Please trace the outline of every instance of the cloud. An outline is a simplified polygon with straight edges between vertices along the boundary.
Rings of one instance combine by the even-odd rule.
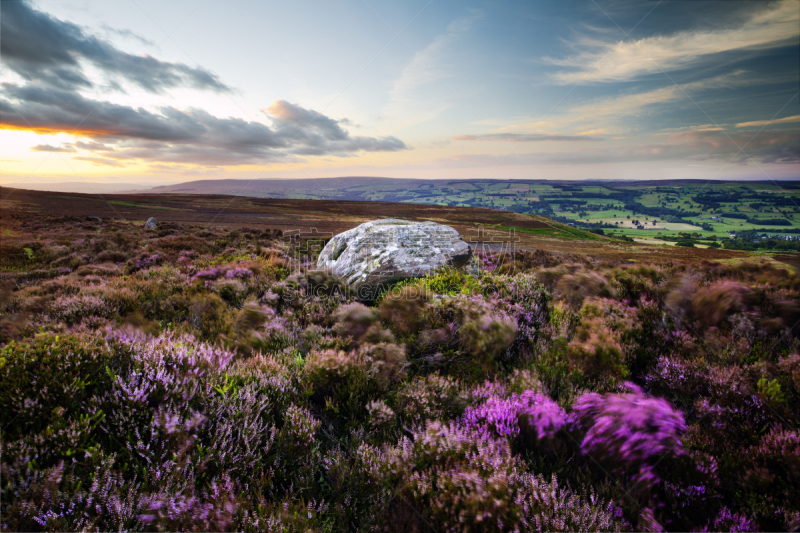
[[[408,147],[396,137],[369,137],[352,135],[344,128],[352,123],[346,119],[337,120],[284,100],[277,100],[264,111],[270,124],[230,117],[221,119],[200,108],[178,109],[169,105],[145,110],[86,96],[98,85],[84,74],[83,65],[90,64],[108,77],[112,86],[120,87],[118,79],[123,77],[151,93],[160,93],[169,88],[190,87],[223,92],[231,89],[208,71],[178,63],[164,62],[150,56],[137,56],[121,51],[70,22],[62,21],[35,9],[26,2],[4,2],[0,47],[5,65],[28,82],[24,84],[0,83],[0,128],[32,131],[43,134],[65,133],[80,140],[58,146],[40,145],[33,147],[34,151],[79,153],[74,159],[109,166],[123,166],[129,162],[166,163],[231,166],[280,160],[289,156],[348,156],[355,153],[404,150]]]
[[[780,119],[768,120],[763,120],[747,122],[739,123],[735,124],[737,128],[744,127],[750,127],[772,125],[785,123],[800,122],[800,115],[795,115],[793,116],[785,117]]]
[[[93,151],[114,151],[114,148],[101,143],[94,142],[90,141],[88,142],[78,141],[73,144],[74,147],[84,150]]]
[[[482,141],[505,142],[527,142],[550,141],[596,141],[600,139],[594,137],[578,135],[557,135],[535,134],[505,133],[495,133],[493,134],[469,135],[459,135],[451,138],[451,140],[462,141]]]
[[[91,63],[110,78],[126,79],[132,83],[152,93],[160,93],[167,89],[177,87],[189,87],[219,91],[230,91],[229,87],[220,81],[218,77],[204,69],[191,67],[181,63],[173,63],[161,61],[148,55],[135,55],[123,52],[107,42],[87,34],[80,26],[53,17],[32,7],[25,1],[3,2],[3,15],[0,21],[0,51],[4,65],[27,81],[67,90],[87,89],[96,86],[85,74],[81,62]]]
[[[729,73],[679,85],[673,84],[664,87],[611,97],[597,99],[573,107],[561,114],[555,114],[545,120],[533,121],[502,127],[505,132],[525,132],[545,128],[552,131],[582,131],[579,137],[588,136],[590,131],[600,130],[609,134],[615,132],[619,133],[624,131],[623,119],[669,109],[668,105],[680,100],[708,91],[728,90],[733,88],[774,82],[774,79],[757,76],[743,70],[737,70]]]
[[[621,145],[602,148],[529,153],[516,153],[504,155],[490,154],[462,154],[438,160],[439,164],[446,164],[458,167],[481,166],[498,166],[591,164],[622,162],[675,160],[692,161],[718,161],[722,163],[746,164],[750,161],[762,164],[800,164],[800,130],[764,132],[754,138],[742,131],[728,136],[723,131],[693,130],[669,135],[663,142],[634,145]],[[740,151],[740,147],[744,147],[744,152]]]
[[[124,167],[125,165],[124,163],[116,160],[96,157],[84,156],[76,156],[71,159],[90,162],[98,166]]]
[[[796,44],[798,37],[798,25],[800,18],[796,0],[783,0],[776,3],[767,4],[763,9],[751,13],[749,17],[735,26],[723,29],[707,29],[678,32],[670,36],[662,35],[635,40],[611,42],[585,37],[573,45],[580,50],[577,55],[564,59],[543,58],[545,62],[554,65],[573,68],[575,70],[558,72],[551,77],[556,84],[584,84],[629,81],[651,74],[686,68],[724,52],[750,50],[761,50]]]
[[[235,118],[218,118],[201,109],[193,108],[182,110],[171,107],[160,107],[157,112],[90,99],[76,93],[54,88],[3,84],[0,93],[0,127],[27,130],[50,134],[64,132],[92,140],[75,142],[71,147],[92,153],[101,152],[111,160],[139,160],[151,162],[178,162],[190,164],[238,165],[274,161],[290,155],[346,155],[361,151],[373,152],[405,150],[407,145],[395,137],[374,137],[352,136],[340,126],[339,122],[322,114],[285,101],[274,102],[266,111],[272,125]]]
[[[266,113],[280,120],[285,128],[295,128],[300,131],[310,126],[324,134],[329,138],[341,140],[346,139],[348,135],[340,126],[338,121],[329,118],[313,110],[307,110],[301,107],[282,100],[278,100],[272,104],[266,109]]]
[[[35,146],[30,149],[33,151],[41,152],[66,153],[72,153],[77,152],[73,146],[54,146],[45,144],[41,144]]]

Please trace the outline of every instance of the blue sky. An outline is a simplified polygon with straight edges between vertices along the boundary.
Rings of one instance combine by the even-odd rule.
[[[635,179],[783,179],[800,177],[800,1],[673,1],[503,2],[314,2],[126,1],[118,2],[5,0],[0,9],[2,60],[0,71],[0,181],[7,183],[68,181],[165,183],[207,178],[312,178],[360,175],[418,178]]]

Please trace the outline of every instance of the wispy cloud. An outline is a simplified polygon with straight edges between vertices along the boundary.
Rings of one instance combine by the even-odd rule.
[[[127,166],[123,162],[111,159],[97,157],[85,156],[77,156],[72,158],[76,160],[89,162],[97,166],[101,166],[122,167]]]
[[[439,163],[461,166],[513,166],[539,164],[573,165],[643,161],[715,161],[745,164],[754,161],[763,164],[800,164],[800,130],[765,132],[754,138],[744,132],[728,135],[720,131],[703,131],[693,130],[669,135],[662,142],[556,151],[528,153],[514,153],[513,156],[500,154],[463,154],[440,159]],[[743,153],[739,148],[744,146],[748,147]]]
[[[563,59],[543,58],[549,64],[572,68],[573,70],[555,73],[551,79],[558,84],[584,84],[629,81],[651,74],[685,68],[726,51],[766,49],[789,45],[797,42],[800,16],[796,0],[784,0],[776,4],[767,4],[761,10],[753,12],[747,19],[733,27],[721,29],[706,29],[678,32],[671,35],[659,35],[636,40],[611,42],[586,36],[573,44],[579,51],[576,55]]]
[[[460,135],[452,137],[451,140],[460,141],[479,141],[502,142],[529,142],[552,141],[596,141],[600,139],[586,135],[557,135],[535,134],[499,133],[494,134],[468,135]]]
[[[398,122],[396,130],[428,121],[435,118],[452,106],[451,102],[442,99],[438,93],[434,99],[430,92],[432,85],[457,75],[458,71],[451,66],[451,56],[456,50],[456,45],[472,28],[476,21],[482,17],[482,13],[474,12],[469,15],[456,19],[448,25],[445,31],[424,48],[415,53],[394,84],[389,94],[389,100],[384,113]]]
[[[770,82],[763,78],[751,76],[744,70],[737,71],[680,85],[673,84],[664,87],[612,97],[595,99],[586,103],[574,106],[562,113],[553,115],[543,120],[532,119],[521,123],[506,126],[502,128],[504,133],[527,132],[546,129],[550,136],[555,132],[582,132],[575,137],[583,138],[597,132],[608,134],[626,132],[625,120],[631,117],[638,116],[651,111],[659,106],[666,106],[689,96],[694,96],[704,91],[721,90]]]
[[[764,120],[745,122],[736,124],[737,128],[745,127],[768,126],[766,125],[789,123],[800,122],[800,115],[791,116],[772,120]]]

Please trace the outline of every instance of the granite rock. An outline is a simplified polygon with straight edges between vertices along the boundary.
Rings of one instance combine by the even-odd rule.
[[[360,300],[374,299],[382,288],[392,283],[406,279],[428,275],[446,266],[462,269],[474,275],[479,272],[471,248],[452,227],[431,222],[415,222],[398,219],[382,219],[361,224],[357,227],[337,235],[330,240],[320,254],[317,264],[318,268],[329,270],[344,279],[350,288],[355,289]]]

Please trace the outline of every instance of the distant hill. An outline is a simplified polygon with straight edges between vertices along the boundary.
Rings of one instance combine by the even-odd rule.
[[[337,199],[358,199],[363,193],[374,189],[384,192],[388,189],[416,189],[423,185],[434,186],[446,183],[451,180],[438,180],[406,179],[375,177],[333,177],[335,178],[303,179],[270,179],[248,180],[228,179],[191,181],[172,185],[160,186],[138,192],[163,194],[165,193],[200,194],[224,194],[259,197]]]
[[[82,181],[78,182],[63,182],[31,183],[27,182],[4,184],[6,186],[28,190],[58,192],[63,192],[93,194],[106,194],[128,192],[140,192],[150,188],[155,184],[151,183],[107,183],[85,182]]]

